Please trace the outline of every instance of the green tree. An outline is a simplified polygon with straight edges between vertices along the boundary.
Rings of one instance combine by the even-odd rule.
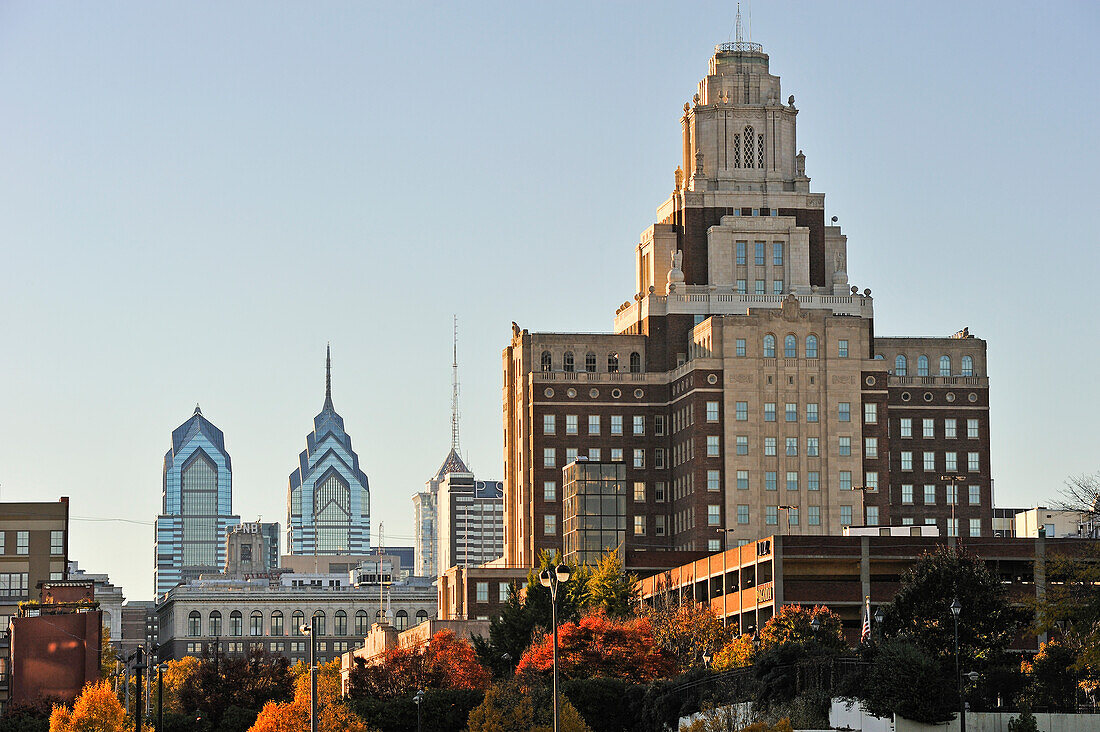
[[[585,609],[591,611],[603,610],[610,618],[626,618],[634,615],[638,602],[638,576],[625,571],[619,553],[609,549],[597,562],[584,579],[585,590],[582,602]]]
[[[1078,680],[1075,668],[1076,654],[1074,649],[1064,642],[1053,640],[1043,644],[1035,656],[1021,663],[1022,669],[1028,676],[1028,684],[1023,694],[1029,707],[1057,711],[1075,711]]]
[[[287,658],[273,656],[262,650],[254,650],[246,656],[220,656],[216,658],[204,657],[190,675],[189,681],[178,690],[178,703],[183,714],[199,716],[213,728],[219,728],[225,716],[235,707],[242,710],[250,710],[253,719],[267,702],[281,702],[291,698],[294,691],[294,682]],[[241,719],[243,713],[235,709],[232,713],[233,719]]]
[[[471,711],[468,720],[468,732],[549,732],[552,728],[552,694],[545,685],[522,685],[515,681],[507,681],[490,686],[482,703]],[[561,695],[559,705],[559,725],[562,732],[593,732],[568,699]]]
[[[895,713],[914,721],[936,724],[952,719],[957,708],[954,675],[945,675],[938,659],[913,643],[892,638],[881,645],[865,678],[861,698],[866,709],[875,716],[888,717]]]

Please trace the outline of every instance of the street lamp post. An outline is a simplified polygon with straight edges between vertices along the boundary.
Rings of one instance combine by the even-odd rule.
[[[874,617],[875,624],[879,642],[882,643],[882,630],[881,626],[885,616],[881,607],[876,609]]]
[[[950,488],[953,495],[948,497],[953,498],[950,502],[951,508],[951,524],[954,529],[954,533],[955,537],[959,537],[960,533],[956,517],[956,506],[959,500],[958,491],[958,485],[967,479],[965,475],[942,475],[938,478]],[[951,536],[951,528],[949,526],[948,535]]]
[[[418,732],[421,732],[421,705],[426,693],[421,689],[415,694],[413,700],[417,708],[417,728]]]
[[[852,486],[850,490],[856,490],[860,491],[861,497],[861,512],[860,523],[863,527],[867,525],[866,506],[866,495],[867,491],[873,491],[878,489],[873,486],[868,486],[862,485],[860,486]]]
[[[723,598],[723,615],[722,619],[724,627],[728,625],[727,600],[728,591],[727,584],[727,562],[726,555],[728,551],[727,536],[735,530],[727,528],[719,528],[714,531],[722,535],[722,579],[721,586]]]
[[[157,732],[162,732],[163,728],[163,673],[167,665],[166,663],[158,663],[156,667],[157,673],[157,724],[156,728]]]
[[[142,692],[142,684],[144,673],[146,668],[144,656],[144,647],[140,645],[135,649],[135,663],[134,667],[136,684],[137,684],[135,702],[135,732],[141,732],[142,728],[142,722],[144,714]]]
[[[302,624],[299,628],[299,632],[304,635],[309,634],[309,662],[310,684],[310,732],[318,732],[318,707],[317,684],[317,673],[315,653],[316,648],[314,626],[314,619],[311,618],[310,624]]]
[[[553,732],[559,732],[558,669],[558,628],[556,618],[556,598],[559,585],[569,580],[571,572],[565,564],[561,564],[552,570],[548,568],[543,570],[539,576],[540,584],[550,589],[552,603],[553,651],[553,685],[552,689],[553,697]]]
[[[959,667],[959,651],[958,628],[958,620],[962,607],[957,597],[951,603],[950,610],[954,619],[955,653],[955,664],[957,687],[957,692],[959,696],[960,710],[960,732],[965,732],[966,728],[965,711],[965,703],[963,699],[961,677]]]

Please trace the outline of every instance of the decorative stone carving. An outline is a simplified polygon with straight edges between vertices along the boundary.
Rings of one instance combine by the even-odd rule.
[[[701,177],[705,175],[703,152],[700,150],[695,153],[695,170],[693,174],[694,177]]]
[[[781,309],[781,315],[784,320],[790,322],[796,321],[802,316],[800,303],[795,295],[789,294],[783,301]]]
[[[800,149],[796,157],[796,175],[799,177],[805,177],[805,156]]]
[[[683,187],[683,171],[681,167],[677,166],[674,176],[675,176],[675,186],[674,191],[677,192],[681,191]]]
[[[666,294],[673,292],[678,285],[682,285],[685,280],[684,274],[682,270],[682,260],[683,254],[682,250],[676,250],[671,253],[671,268],[668,274]]]

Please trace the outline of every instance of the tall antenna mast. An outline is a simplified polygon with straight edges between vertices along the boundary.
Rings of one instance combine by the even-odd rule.
[[[453,450],[457,453],[460,447],[459,426],[459,392],[460,390],[458,378],[457,347],[457,315],[454,314],[452,380],[452,426],[451,445]]]
[[[738,2],[737,6],[735,32],[735,40],[737,44],[741,44],[743,41],[743,35],[742,18],[740,8],[740,3]]]

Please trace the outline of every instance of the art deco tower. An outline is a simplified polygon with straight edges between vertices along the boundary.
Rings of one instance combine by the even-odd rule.
[[[370,548],[370,500],[367,476],[360,470],[358,457],[352,448],[351,438],[345,431],[342,417],[334,410],[331,393],[331,358],[328,352],[326,359],[326,395],[322,410],[314,419],[314,431],[307,435],[307,449],[300,454],[298,467],[289,477],[287,535],[289,552],[294,555],[337,554],[366,554]]]
[[[202,573],[216,573],[222,571],[225,558],[225,537],[230,528],[240,523],[239,517],[232,514],[232,471],[230,455],[225,450],[223,433],[202,415],[197,404],[193,416],[172,432],[172,447],[164,456],[162,514],[156,521],[155,554],[155,589],[158,596],[180,583],[196,578]]]

